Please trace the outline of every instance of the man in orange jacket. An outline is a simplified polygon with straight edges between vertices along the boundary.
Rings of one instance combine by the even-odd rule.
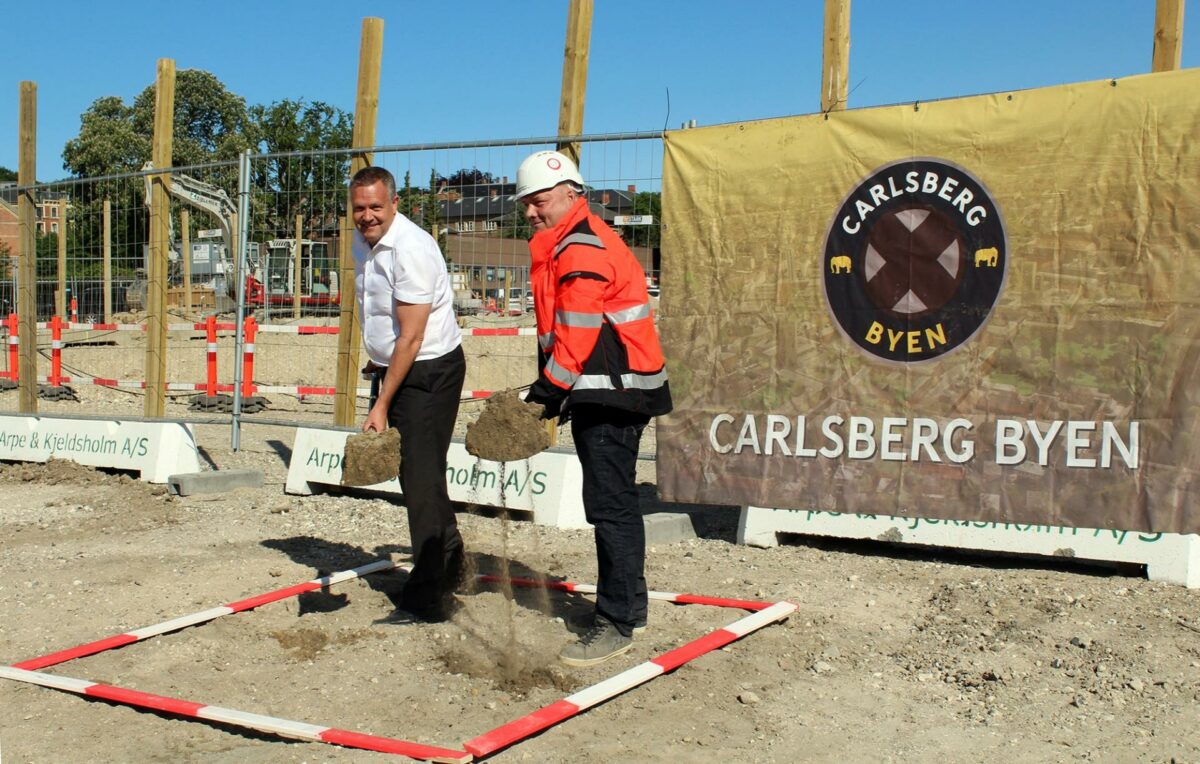
[[[663,355],[651,312],[643,268],[619,236],[590,211],[582,179],[573,161],[557,151],[541,151],[527,158],[518,169],[515,199],[519,201],[534,232],[530,242],[532,259],[531,276],[539,345],[539,374],[526,399],[544,405],[547,419],[556,415],[571,422],[572,434],[582,469],[585,516],[595,529],[599,573],[594,623],[578,641],[565,647],[558,657],[570,666],[594,665],[630,649],[633,633],[647,625],[647,588],[644,575],[645,538],[636,485],[636,462],[641,435],[650,418],[668,413],[672,407]]]

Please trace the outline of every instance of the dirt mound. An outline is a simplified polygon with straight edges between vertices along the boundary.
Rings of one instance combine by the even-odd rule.
[[[374,485],[395,478],[399,474],[400,458],[400,435],[398,429],[390,428],[382,432],[369,432],[350,435],[345,443],[342,465],[342,484],[348,486],[365,486]]]
[[[87,485],[106,480],[129,482],[134,480],[126,476],[110,475],[72,461],[56,459],[50,459],[44,463],[25,463],[21,462],[0,465],[0,482],[11,483],[21,483],[34,482],[50,485]]]
[[[548,433],[541,419],[542,405],[522,402],[515,390],[505,390],[489,398],[482,413],[476,421],[467,427],[465,443],[466,450],[472,455],[488,460],[502,462],[526,459],[550,446]]]

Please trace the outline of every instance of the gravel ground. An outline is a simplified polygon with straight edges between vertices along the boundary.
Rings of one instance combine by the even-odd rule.
[[[700,538],[650,548],[646,570],[651,589],[796,602],[798,613],[493,756],[493,761],[986,762],[1037,761],[1200,762],[1200,614],[1196,592],[1066,560],[1027,561],[914,550],[878,542],[852,543],[793,538],[774,550],[737,546],[735,508],[664,505],[654,497],[654,463],[638,467],[645,510],[688,512]],[[591,604],[585,596],[487,587],[461,593],[462,610],[448,624],[399,626],[374,623],[391,609],[386,595],[404,579],[379,574],[47,669],[51,672],[245,711],[451,747],[737,619],[744,612],[652,602],[649,629],[626,655],[594,669],[570,669],[554,659]],[[297,583],[386,556],[408,560],[405,511],[384,497],[352,492],[294,498],[282,492],[294,429],[248,423],[235,453],[224,425],[197,425],[196,434],[208,467],[261,469],[263,488],[175,498],[156,486],[62,462],[0,466],[0,660],[12,663]],[[284,739],[103,702],[13,681],[0,681],[0,754],[5,762],[364,762],[385,760],[385,755]],[[541,527],[464,504],[458,517],[478,570],[593,582],[596,567],[590,532]],[[139,413],[140,397],[88,387],[81,402],[44,402],[42,412]],[[329,401],[272,396],[271,420],[329,422]],[[16,392],[0,393],[0,410],[16,410]],[[169,416],[191,416],[183,399],[170,404]],[[478,406],[465,403],[459,434]]]

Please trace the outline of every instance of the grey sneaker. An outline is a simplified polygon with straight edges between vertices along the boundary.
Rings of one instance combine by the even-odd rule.
[[[598,619],[594,625],[574,643],[563,648],[559,655],[560,661],[571,666],[585,667],[595,665],[628,651],[632,645],[632,638],[624,636],[608,621]]]

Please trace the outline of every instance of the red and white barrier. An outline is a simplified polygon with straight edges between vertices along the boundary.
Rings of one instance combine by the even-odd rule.
[[[263,605],[370,574],[393,569],[410,570],[409,566],[401,566],[389,559],[383,559],[360,567],[322,577],[300,584],[177,618],[54,653],[13,664],[17,669],[36,670],[119,647],[166,633],[207,622],[219,617],[259,607]]]
[[[691,642],[634,667],[464,743],[462,748],[478,757],[484,757],[540,732],[590,708],[670,671],[698,657],[728,644],[746,635],[787,617],[797,610],[797,605],[787,601],[775,603]]]
[[[272,393],[301,396],[334,396],[337,387],[313,385],[256,385],[253,381],[255,335],[260,332],[306,335],[337,335],[340,328],[335,326],[279,325],[260,326],[250,315],[244,320],[243,367],[243,396]],[[82,375],[71,377],[62,374],[62,331],[146,331],[146,324],[83,323],[54,316],[51,321],[35,324],[40,329],[50,330],[52,337],[51,369],[49,376],[40,376],[37,380],[56,387],[68,384],[92,385],[128,389],[145,389],[145,381],[104,378]],[[233,393],[233,385],[217,383],[217,332],[237,330],[237,324],[228,322],[219,323],[213,315],[201,323],[176,323],[166,325],[169,332],[188,332],[203,331],[206,335],[206,381],[201,383],[167,383],[164,388],[169,391],[203,392],[211,399],[219,393]],[[19,353],[18,321],[16,313],[10,313],[5,322],[8,333],[9,370],[0,372],[0,377],[18,381]],[[507,327],[466,329],[462,332],[469,336],[536,336],[536,328]],[[481,400],[491,396],[496,392],[489,390],[463,390],[462,400]],[[370,388],[356,389],[358,397],[370,397]]]
[[[0,677],[43,686],[125,705],[211,721],[302,740],[332,744],[350,748],[405,755],[415,759],[464,764],[472,759],[468,752],[425,745],[397,739],[375,736],[327,726],[321,726],[146,693],[135,690],[73,678],[53,675],[11,667],[0,666]]]
[[[745,600],[688,594],[648,591],[648,599],[670,602],[678,604],[696,604],[756,611],[766,609],[775,603],[764,601]],[[514,586],[529,588],[543,588],[560,591],[589,594],[595,594],[598,589],[595,585],[553,581],[540,581],[535,579],[511,578],[506,581]],[[476,579],[483,583],[503,583],[507,580],[497,576],[480,574]]]
[[[402,754],[417,759],[442,762],[465,762],[497,752],[712,651],[793,614],[799,607],[792,602],[769,602],[662,592],[648,592],[649,598],[681,604],[702,604],[756,611],[706,635],[463,743],[462,750],[448,749],[245,712],[77,679],[40,673],[40,669],[168,633],[369,574],[394,569],[411,570],[386,558],[365,565],[143,628],[0,668],[0,677],[30,683],[131,706],[233,725],[293,738],[381,752]],[[517,586],[594,594],[595,585],[517,578],[508,581]],[[496,584],[505,580],[498,576],[479,574],[476,581]]]

